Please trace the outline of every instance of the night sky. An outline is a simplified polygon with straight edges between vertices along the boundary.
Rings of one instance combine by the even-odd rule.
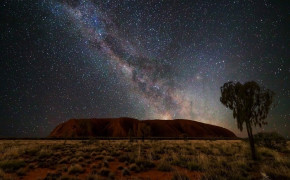
[[[276,107],[270,113],[267,119],[268,125],[258,130],[277,131],[286,137],[290,136],[290,92],[289,19],[290,1],[240,1],[236,0],[222,1],[170,1],[166,0],[160,1],[134,1],[109,0],[99,1],[66,1],[46,0],[40,1],[22,0],[1,0],[0,5],[0,59],[0,137],[46,137],[56,125],[71,118],[131,117],[141,119],[164,119],[185,118],[221,126],[229,129],[242,137],[246,132],[240,133],[230,111],[220,103],[220,88],[225,82],[232,81],[244,82],[253,80],[276,93],[275,100]]]

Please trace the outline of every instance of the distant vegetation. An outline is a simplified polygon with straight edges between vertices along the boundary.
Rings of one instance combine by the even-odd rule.
[[[257,145],[262,146],[264,146],[271,149],[282,150],[286,147],[287,142],[285,138],[276,132],[261,132],[257,134],[254,137]]]

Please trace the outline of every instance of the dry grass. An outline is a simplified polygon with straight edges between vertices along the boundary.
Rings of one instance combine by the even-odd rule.
[[[261,179],[266,176],[272,179],[290,179],[290,144],[288,141],[286,146],[279,150],[270,149],[266,147],[257,147],[259,160],[255,162],[251,160],[250,150],[247,142],[236,140],[195,140],[181,141],[167,140],[161,141],[129,142],[125,140],[113,141],[81,141],[73,140],[69,141],[38,140],[2,140],[0,143],[0,179],[18,179],[22,176],[24,179],[36,169],[49,168],[52,173],[49,176],[56,176],[60,179],[74,179],[79,176],[83,179],[117,178],[120,176],[131,176],[138,177],[138,174],[150,172],[151,170],[169,173],[173,179],[181,179],[192,178],[192,174],[197,173],[201,174],[201,179]],[[182,168],[187,174],[178,173]],[[115,164],[114,170],[110,169],[114,166],[111,164]],[[48,172],[46,173],[43,178],[48,176]]]

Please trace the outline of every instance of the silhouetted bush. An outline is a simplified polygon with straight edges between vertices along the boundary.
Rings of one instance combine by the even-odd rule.
[[[99,174],[102,176],[109,176],[110,172],[111,171],[107,168],[102,168],[101,170],[100,168]]]
[[[164,161],[160,163],[157,168],[159,171],[163,171],[168,172],[172,171],[173,168],[172,167],[170,163],[166,162],[165,163]]]
[[[188,178],[185,174],[175,173],[174,172],[172,179],[173,180],[189,180],[189,176]]]
[[[140,167],[142,168],[140,169],[148,170],[155,167],[155,164],[153,162],[146,160],[139,160],[135,162],[137,163],[136,164]]]
[[[258,145],[266,147],[271,149],[275,149],[280,150],[284,147],[285,147],[287,142],[285,138],[276,132],[262,132],[255,134],[254,137],[257,144]]]
[[[125,176],[130,175],[130,173],[128,169],[126,168],[125,167],[122,171],[122,175]]]
[[[4,170],[6,172],[14,172],[19,169],[25,166],[25,162],[22,160],[3,160],[5,161],[0,161],[0,168]]]
[[[134,163],[132,164],[131,164],[129,168],[130,168],[130,172],[131,171],[139,172],[140,170],[140,168]]]
[[[84,172],[84,170],[81,165],[77,164],[70,166],[69,170],[68,168],[68,173],[71,174],[79,174]]]

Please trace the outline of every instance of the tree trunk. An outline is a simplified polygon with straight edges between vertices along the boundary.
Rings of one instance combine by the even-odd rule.
[[[250,124],[248,123],[246,123],[248,136],[250,144],[251,149],[252,157],[253,160],[257,160],[255,148],[253,135],[252,132],[252,128]]]

